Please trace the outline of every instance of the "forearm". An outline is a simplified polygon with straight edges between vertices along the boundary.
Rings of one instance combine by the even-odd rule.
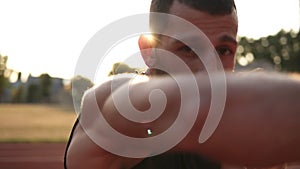
[[[210,85],[207,77],[199,75],[197,78],[201,101],[197,119],[192,129],[187,136],[178,146],[174,148],[174,151],[184,151],[202,154],[219,161],[247,165],[269,165],[282,162],[300,160],[300,150],[298,145],[300,142],[300,134],[298,130],[300,127],[300,109],[298,101],[300,96],[300,83],[284,77],[268,77],[267,75],[257,74],[246,76],[238,76],[230,74],[226,76],[227,84],[227,92],[225,109],[218,127],[210,138],[205,143],[201,144],[198,141],[199,136],[206,118],[210,103]],[[151,129],[153,133],[158,135],[171,126],[178,114],[178,110],[180,105],[180,97],[179,88],[174,80],[167,78],[151,79],[149,82],[131,86],[130,91],[130,100],[139,110],[143,111],[147,110],[150,106],[148,99],[149,95],[154,89],[158,89],[164,92],[167,100],[167,104],[162,116],[159,119],[149,123],[141,124],[130,122],[119,114],[110,96],[103,107],[104,113],[109,111],[108,121],[121,132],[133,137],[149,137],[146,130]],[[117,96],[123,95],[128,88],[123,87],[113,93]],[[185,77],[183,76],[177,79],[182,80],[181,85],[189,86],[191,82],[185,82]],[[185,118],[189,118],[189,113],[187,112]],[[189,97],[191,103],[194,98]]]

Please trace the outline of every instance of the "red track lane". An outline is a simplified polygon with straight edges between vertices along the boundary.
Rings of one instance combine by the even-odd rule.
[[[63,169],[63,159],[64,151],[67,143],[20,143],[16,144],[10,143],[0,143],[0,169]]]
[[[63,159],[66,143],[20,143],[16,144],[10,143],[0,143],[0,169],[63,169]],[[288,165],[287,169],[300,169],[300,163],[296,163],[293,165]]]

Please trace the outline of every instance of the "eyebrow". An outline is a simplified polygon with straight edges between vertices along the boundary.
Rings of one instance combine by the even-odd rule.
[[[220,40],[218,41],[225,42],[229,42],[234,44],[235,45],[239,44],[238,43],[236,39],[228,35],[224,35],[218,38]]]
[[[226,35],[221,35],[218,39],[220,42],[231,43],[234,45],[238,45],[238,43],[236,39],[229,35],[225,34]],[[169,43],[173,46],[179,45],[180,44],[184,44],[183,42],[177,39],[172,38],[171,43]],[[192,38],[194,38],[193,36]]]
[[[199,41],[199,38],[193,37],[192,36],[181,40],[180,40],[173,38],[172,39],[170,43],[172,45],[176,45],[174,46],[179,45],[183,44],[186,45],[184,42],[184,40],[191,41],[196,41],[196,43],[198,39]],[[203,44],[201,43],[202,44],[197,44],[199,45]]]

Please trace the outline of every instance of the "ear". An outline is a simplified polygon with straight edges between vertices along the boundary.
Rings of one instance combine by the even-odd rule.
[[[153,45],[153,42],[151,38],[147,35],[141,35],[138,42],[141,53],[142,56],[145,63],[148,67],[151,67],[150,60],[151,53]]]

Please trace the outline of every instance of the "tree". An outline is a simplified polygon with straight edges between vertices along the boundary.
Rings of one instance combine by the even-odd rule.
[[[263,64],[267,64],[271,65],[272,69],[279,71],[290,72],[300,72],[300,34],[293,31],[286,32],[282,30],[277,33],[277,34],[273,36],[263,37],[257,40],[250,39],[245,37],[241,37],[239,43],[240,44],[237,51],[237,60],[238,66],[243,67],[250,67],[254,65],[265,68]]]
[[[124,63],[120,62],[116,63],[115,63],[112,68],[113,69],[109,72],[108,76],[109,76],[125,73],[139,73],[143,71],[143,69],[141,68],[133,68]]]
[[[83,95],[84,95],[85,91],[94,86],[93,82],[92,82],[88,79],[84,77],[78,75],[71,79],[72,94],[74,107],[76,112],[80,113],[80,108]]]
[[[40,79],[41,93],[42,101],[44,101],[49,103],[50,101],[51,92],[52,80],[51,76],[48,74],[42,74],[41,76],[40,74]]]
[[[31,103],[36,103],[40,102],[40,95],[41,97],[40,90],[41,92],[40,88],[40,85],[36,84],[29,84],[27,91],[27,95],[26,102]]]
[[[7,56],[2,56],[0,53],[0,103],[5,101],[5,91],[7,88],[9,84],[8,78],[6,77],[5,76],[5,72],[7,68],[6,66],[8,58]]]

